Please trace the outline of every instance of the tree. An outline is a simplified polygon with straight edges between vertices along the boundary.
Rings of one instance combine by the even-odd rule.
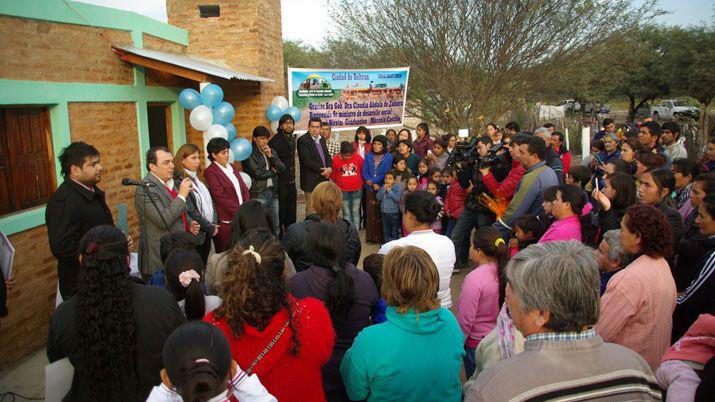
[[[479,2],[464,0],[346,0],[338,7],[336,18],[339,27],[338,38],[343,41],[352,40],[356,50],[350,55],[351,63],[362,66],[411,66],[408,110],[415,115],[453,132],[460,127],[477,127],[479,115],[497,118],[536,87],[534,83],[558,72],[561,67],[574,63],[613,34],[615,21],[629,30],[637,28],[639,19],[656,14],[653,3],[647,2],[635,10],[626,0],[510,0]]]

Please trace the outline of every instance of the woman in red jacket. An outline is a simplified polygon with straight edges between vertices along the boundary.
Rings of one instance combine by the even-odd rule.
[[[230,269],[219,291],[222,299],[221,306],[206,316],[203,320],[217,326],[229,339],[232,357],[249,375],[255,373],[269,392],[282,402],[301,401],[325,401],[320,369],[330,358],[335,340],[335,333],[327,310],[322,302],[313,298],[298,300],[289,294],[283,275],[285,253],[273,235],[268,230],[258,229],[246,233],[228,256]]]

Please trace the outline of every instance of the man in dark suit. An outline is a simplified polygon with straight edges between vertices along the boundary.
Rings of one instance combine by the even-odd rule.
[[[111,212],[105,201],[105,193],[96,186],[101,180],[102,169],[99,152],[96,148],[83,142],[74,142],[62,150],[59,159],[64,180],[47,203],[45,218],[50,248],[58,263],[58,272],[59,288],[62,298],[66,299],[73,295],[80,279],[79,242],[83,235],[93,227],[107,224],[114,225]]]
[[[320,134],[322,122],[320,118],[312,117],[309,121],[308,132],[302,136],[297,141],[297,149],[300,165],[300,184],[301,188],[305,193],[306,216],[313,212],[311,198],[313,190],[320,182],[327,181],[332,171],[332,162],[325,141]]]
[[[187,213],[187,206],[186,199],[194,185],[189,177],[182,180],[178,189],[174,185],[173,175],[174,167],[172,154],[167,147],[153,147],[148,150],[146,156],[146,166],[149,172],[142,180],[147,186],[137,188],[135,195],[135,206],[139,221],[140,230],[139,269],[144,279],[148,279],[157,271],[162,268],[162,263],[160,251],[160,240],[163,236],[172,232],[188,231],[196,235],[200,228],[199,222],[191,221]]]

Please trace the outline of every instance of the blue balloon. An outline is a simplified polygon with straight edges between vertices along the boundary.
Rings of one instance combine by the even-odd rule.
[[[234,157],[236,161],[242,161],[248,159],[252,152],[252,144],[247,140],[243,138],[236,138],[230,142],[230,150],[234,153]]]
[[[300,120],[301,114],[301,110],[294,106],[292,106],[287,109],[286,110],[283,114],[287,114],[291,115],[292,118],[293,116],[294,121],[298,122]]]
[[[282,110],[276,106],[269,106],[266,110],[266,118],[270,121],[278,121],[283,114]]]
[[[215,106],[212,111],[213,117],[213,124],[218,124],[225,125],[231,121],[235,114],[235,110],[231,104],[227,102],[222,102]]]
[[[223,91],[218,85],[214,84],[208,84],[201,92],[201,100],[203,104],[209,107],[213,107],[219,104],[223,99]]]
[[[179,102],[182,107],[186,109],[190,110],[200,105],[201,105],[201,97],[198,91],[190,88],[186,88],[180,92],[179,97]]]
[[[232,123],[227,123],[225,126],[228,132],[228,136],[227,141],[231,142],[235,137],[236,139],[237,131],[235,127]]]

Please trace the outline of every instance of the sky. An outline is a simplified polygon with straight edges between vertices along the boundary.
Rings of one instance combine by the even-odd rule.
[[[327,34],[328,28],[333,23],[329,10],[340,0],[281,0],[283,39],[300,40],[307,44],[318,47],[322,44]],[[660,8],[671,12],[671,14],[659,17],[657,21],[665,24],[686,26],[691,24],[696,25],[702,22],[708,22],[715,17],[715,0],[660,0]],[[132,11],[154,18],[163,22],[167,22],[165,0],[75,0],[82,2],[95,4]],[[207,4],[212,3],[207,0]]]

